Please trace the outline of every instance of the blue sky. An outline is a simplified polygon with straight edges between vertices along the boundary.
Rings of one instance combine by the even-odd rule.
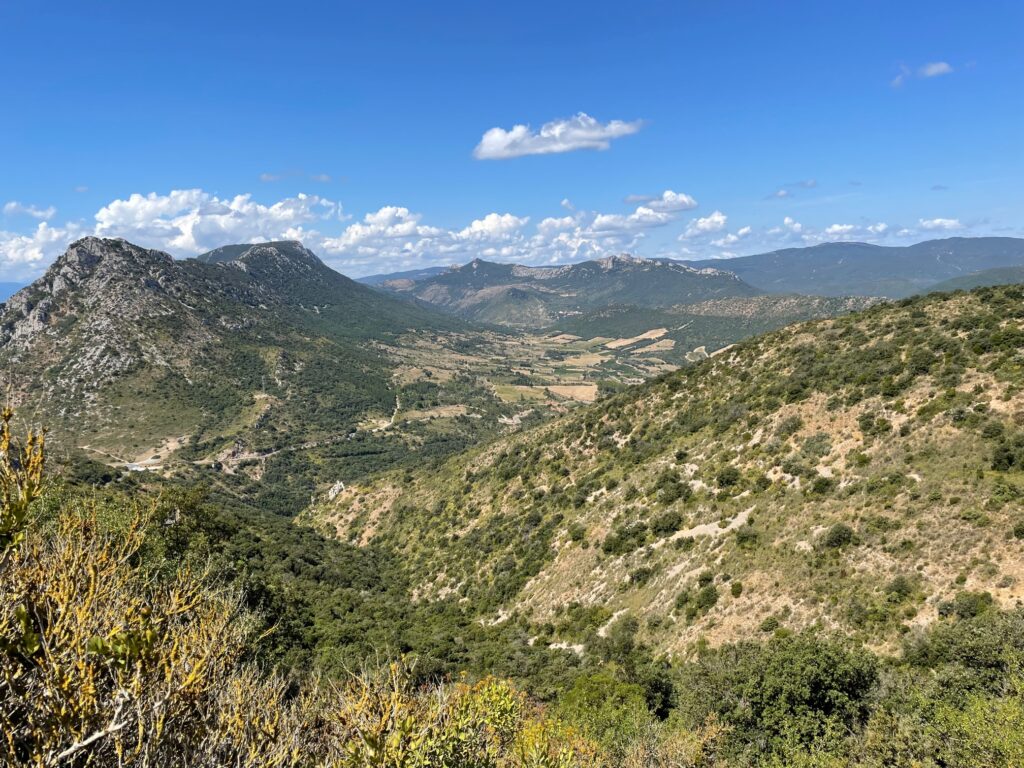
[[[3,0],[0,17],[0,279],[23,280],[37,275],[75,237],[92,233],[123,237],[184,257],[227,242],[298,236],[339,270],[354,275],[474,258],[550,263],[625,251],[654,256],[721,257],[845,238],[897,244],[950,235],[1024,234],[1024,2],[786,2],[508,3],[454,2],[330,3],[39,3]]]

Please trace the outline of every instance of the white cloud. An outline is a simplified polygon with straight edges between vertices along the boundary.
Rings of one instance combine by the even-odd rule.
[[[330,183],[333,177],[328,174],[324,173],[320,173],[318,174],[314,174],[310,177],[312,181],[323,183]]]
[[[73,188],[73,192],[80,193],[84,193],[89,191],[89,187],[86,185],[78,185]]]
[[[638,206],[633,213],[628,215],[614,214],[598,214],[594,219],[590,227],[593,231],[602,232],[635,230],[665,225],[673,221],[674,217],[668,212],[655,210],[646,206]]]
[[[25,235],[10,232],[0,231],[0,264],[5,268],[6,276],[21,278],[27,276],[59,255],[73,239],[88,233],[81,225],[73,223],[58,228],[52,227],[45,222],[40,222],[32,233]]]
[[[732,246],[743,238],[748,236],[752,231],[751,226],[745,226],[733,233],[728,233],[723,237],[712,241],[712,245],[721,248]]]
[[[659,211],[672,211],[670,212],[690,210],[697,207],[698,203],[692,196],[684,193],[678,193],[672,190],[665,190],[660,197],[654,198],[647,202],[647,207]]]
[[[281,180],[282,176],[278,174],[274,174],[266,172],[259,174],[259,180],[262,182],[275,182]]]
[[[788,216],[784,218],[783,224],[786,229],[792,233],[797,234],[801,233],[803,229],[803,225],[792,218]]]
[[[468,226],[457,233],[458,237],[464,239],[487,240],[507,239],[518,231],[528,223],[529,217],[517,217],[509,213],[504,214],[490,213],[483,218],[472,221]]]
[[[577,224],[577,220],[571,216],[563,217],[548,217],[542,220],[537,226],[538,231],[542,234],[549,234],[574,228]]]
[[[560,203],[561,207],[569,211],[575,211],[575,207],[571,201],[567,198],[563,198]]]
[[[42,208],[29,204],[23,204],[18,201],[8,201],[3,207],[3,213],[7,216],[26,215],[37,219],[46,221],[52,218],[56,213],[56,209],[53,205],[46,208]]]
[[[505,159],[529,155],[560,153],[583,149],[608,150],[611,140],[636,133],[642,126],[642,121],[628,121],[614,120],[603,124],[587,114],[581,112],[571,118],[552,121],[545,124],[536,132],[526,125],[518,124],[508,131],[499,127],[492,128],[485,133],[474,151],[476,159]]]
[[[726,227],[728,217],[718,209],[707,216],[692,220],[683,234],[682,238],[690,238],[721,231]]]
[[[887,232],[889,228],[887,224],[883,222],[879,222],[868,226],[867,229],[870,233],[877,235],[881,235]]]
[[[852,224],[833,224],[825,228],[825,234],[829,236],[841,236],[850,234],[857,228]]]
[[[924,230],[931,231],[948,231],[962,229],[963,227],[959,219],[953,218],[935,218],[931,219],[919,219],[919,227]]]
[[[248,194],[223,199],[199,189],[171,191],[167,196],[151,193],[147,195],[134,194],[125,200],[115,200],[95,213],[95,235],[107,237],[121,237],[148,247],[160,248],[180,254],[197,254],[226,243],[263,241],[278,239],[302,239],[314,233],[305,227],[314,223],[340,219],[342,209],[340,204],[318,196],[302,194],[267,205],[254,202]]]
[[[339,237],[323,239],[323,247],[330,252],[343,252],[350,249],[380,249],[388,245],[388,241],[404,240],[410,238],[428,238],[437,236],[443,231],[438,228],[420,224],[422,215],[411,212],[408,208],[397,206],[385,206],[374,212],[368,213],[364,216],[363,221],[349,225]]]
[[[771,196],[781,199],[786,198],[790,196],[790,191],[784,188],[780,188]]]
[[[928,78],[953,73],[953,67],[944,61],[939,61],[925,64],[918,69],[919,77]]]

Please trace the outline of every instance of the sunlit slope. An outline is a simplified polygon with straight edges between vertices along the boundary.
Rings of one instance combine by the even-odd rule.
[[[570,644],[618,612],[640,616],[648,639],[662,649],[683,651],[701,638],[718,642],[817,623],[878,642],[893,641],[911,626],[932,621],[956,595],[988,593],[1000,604],[1013,605],[1024,593],[1024,399],[1024,288],[1006,287],[890,303],[840,318],[792,326],[737,345],[704,362],[600,402],[560,420],[450,460],[439,470],[388,475],[370,486],[350,488],[310,510],[318,525],[352,541],[387,543],[403,553],[414,575],[415,597],[426,600],[458,594],[488,620],[499,620],[517,610],[551,626],[545,640]]]

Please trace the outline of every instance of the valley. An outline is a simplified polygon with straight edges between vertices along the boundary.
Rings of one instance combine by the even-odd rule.
[[[0,2],[0,589],[0,768],[1024,768],[1024,3],[624,2],[157,3]]]
[[[295,242],[226,246],[189,261],[114,240],[85,239],[0,309],[0,356],[9,372],[18,424],[48,424],[51,465],[60,478],[44,502],[73,527],[80,504],[95,505],[112,537],[145,536],[137,567],[159,571],[187,563],[208,562],[210,584],[243,589],[257,657],[299,680],[303,668],[340,680],[383,649],[414,660],[400,684],[422,686],[458,674],[507,678],[561,717],[587,724],[575,697],[617,690],[631,699],[608,714],[610,731],[590,737],[611,763],[640,749],[670,751],[670,734],[702,734],[710,721],[730,724],[715,743],[738,766],[759,753],[766,737],[775,756],[797,748],[761,715],[738,713],[728,703],[755,682],[831,686],[867,708],[899,707],[918,733],[932,716],[885,693],[878,667],[933,702],[1002,702],[964,651],[947,663],[920,656],[943,643],[964,646],[959,632],[981,632],[987,642],[1014,649],[1024,589],[1024,437],[1024,292],[1016,285],[937,293],[893,302],[870,296],[829,297],[747,291],[715,296],[732,278],[684,269],[684,300],[638,303],[661,263],[618,258],[584,270],[585,278],[616,285],[598,302],[538,313],[535,327],[518,314],[482,322],[461,307],[435,306],[392,289],[349,282]],[[851,711],[826,722],[787,710],[786,720],[809,730],[799,745],[828,743],[836,755],[864,749],[886,727]],[[492,286],[477,264],[471,294],[491,308]],[[857,681],[798,677],[818,665],[823,675],[852,664]],[[949,673],[970,681],[948,693],[920,676]],[[620,736],[628,718],[638,718],[651,736]],[[449,273],[428,270],[402,279],[433,281]],[[764,678],[758,670],[777,657],[784,666]],[[706,277],[715,283],[710,296],[692,293]],[[1008,675],[1003,657],[981,661]],[[831,742],[826,729],[841,726],[845,735]],[[133,522],[141,503],[150,522]]]

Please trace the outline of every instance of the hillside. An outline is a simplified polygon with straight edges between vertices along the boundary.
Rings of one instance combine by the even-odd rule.
[[[869,306],[874,300],[866,297],[838,298],[795,296],[742,297],[713,300],[664,308],[647,308],[635,306],[612,306],[561,319],[552,327],[551,332],[567,333],[587,339],[609,339],[603,346],[621,350],[630,350],[637,356],[656,356],[673,364],[680,365],[743,339],[799,321],[832,317]]]
[[[10,376],[14,404],[28,417],[47,424],[59,443],[103,462],[161,473],[172,456],[189,471],[216,470],[217,481],[239,489],[265,479],[256,497],[275,506],[301,505],[311,492],[318,465],[359,462],[359,457],[320,458],[313,466],[300,457],[310,448],[343,442],[370,413],[391,413],[396,405],[392,379],[397,364],[380,348],[415,332],[428,337],[461,329],[459,321],[374,291],[333,271],[297,242],[239,246],[222,259],[181,260],[122,241],[87,238],[71,245],[40,279],[11,298],[0,310],[0,360]]]
[[[695,269],[679,263],[622,256],[556,267],[528,267],[520,265],[493,263],[477,259],[461,267],[454,267],[440,274],[420,279],[400,279],[381,282],[382,287],[417,298],[461,317],[487,323],[529,328],[545,328],[564,317],[611,305],[635,305],[645,307],[663,307],[712,299],[755,295],[759,292],[727,272],[711,268]]]
[[[937,283],[929,287],[926,292],[947,292],[959,290],[971,290],[976,288],[983,287],[1024,283],[1024,266],[1015,266],[989,269],[954,278]]]
[[[893,247],[851,242],[837,242],[722,260],[690,261],[693,267],[727,269],[749,284],[764,292],[832,296],[860,295],[899,298],[918,293],[941,281],[992,268],[1024,265],[1024,239],[1001,237],[985,237],[971,238],[956,237],[927,241],[904,247]]]
[[[737,344],[711,359],[619,394],[559,420],[448,460],[440,470],[392,474],[314,505],[307,517],[344,540],[392,548],[407,560],[415,596],[426,601],[457,594],[492,622],[520,615],[543,629],[543,641],[564,648],[585,642],[615,617],[637,617],[644,641],[673,654],[691,653],[703,640],[716,644],[818,624],[882,647],[950,612],[991,601],[1008,608],[1024,597],[1024,473],[1024,359],[1024,288],[1009,287],[907,300],[832,319],[793,326]]]

